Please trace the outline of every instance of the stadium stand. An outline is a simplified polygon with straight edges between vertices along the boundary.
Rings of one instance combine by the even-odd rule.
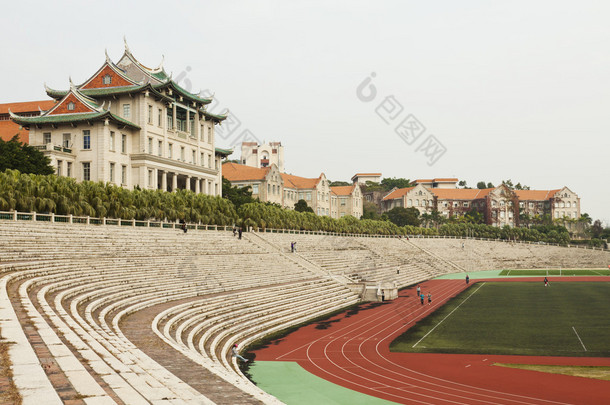
[[[556,265],[578,267],[605,266],[608,252],[534,245],[468,240],[450,239],[407,239],[294,234],[246,233],[241,241],[226,231],[192,231],[187,233],[174,229],[0,221],[0,330],[4,342],[10,342],[9,353],[13,368],[13,381],[26,403],[60,403],[78,397],[91,404],[120,403],[131,404],[163,402],[182,403],[277,403],[276,399],[257,388],[244,376],[231,352],[233,345],[245,346],[270,334],[360,302],[359,297],[348,285],[357,282],[377,283],[390,282],[401,288],[439,275],[474,268],[532,268]],[[198,376],[203,369],[218,378],[200,383],[188,377],[189,372]],[[290,252],[290,242],[297,242],[297,252]],[[172,367],[174,359],[181,367]]]

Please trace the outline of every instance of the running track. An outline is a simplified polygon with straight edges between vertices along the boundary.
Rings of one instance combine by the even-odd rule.
[[[610,404],[610,381],[605,381],[493,366],[496,362],[515,363],[610,366],[610,358],[536,357],[530,356],[473,355],[424,354],[420,353],[390,353],[389,343],[420,319],[427,315],[467,287],[463,280],[431,280],[421,284],[422,292],[433,291],[433,305],[421,305],[413,288],[401,291],[398,300],[381,304],[366,304],[357,311],[348,311],[326,321],[306,326],[256,352],[256,360],[277,361],[294,361],[310,372],[329,381],[360,392],[399,403],[440,404]],[[562,279],[553,277],[550,282],[571,281],[608,281],[607,277],[567,277]],[[496,279],[480,281],[524,281],[541,282],[539,278],[512,278],[504,280]],[[471,290],[479,285],[470,283]]]

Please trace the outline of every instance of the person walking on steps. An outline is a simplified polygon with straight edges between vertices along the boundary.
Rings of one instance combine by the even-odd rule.
[[[232,357],[238,358],[244,362],[248,362],[248,359],[245,358],[238,354],[238,345],[236,344],[235,343],[232,349]]]
[[[242,231],[243,233],[242,227],[239,227],[238,232],[238,239],[241,240],[242,238]]]

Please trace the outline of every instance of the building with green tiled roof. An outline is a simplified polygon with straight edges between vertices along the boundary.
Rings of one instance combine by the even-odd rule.
[[[221,125],[228,115],[213,113],[206,109],[214,99],[191,92],[174,81],[165,71],[162,62],[157,68],[149,68],[139,62],[125,43],[125,51],[116,64],[106,55],[105,63],[88,79],[77,86],[71,82],[68,90],[56,90],[45,85],[46,94],[57,101],[53,107],[37,116],[23,116],[11,113],[11,120],[30,131],[30,143],[50,157],[57,174],[84,180],[110,182],[128,188],[135,187],[166,190],[189,189],[199,193],[220,195],[222,191],[221,159],[231,154],[232,150],[215,148],[215,125]]]

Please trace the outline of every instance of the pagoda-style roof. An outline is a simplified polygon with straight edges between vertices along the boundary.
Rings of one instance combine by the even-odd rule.
[[[39,116],[29,117],[20,116],[9,111],[10,116],[13,121],[25,127],[29,127],[33,125],[42,125],[49,124],[53,125],[62,124],[74,124],[86,122],[90,123],[95,121],[106,120],[113,122],[119,126],[129,127],[135,129],[140,129],[139,126],[123,118],[111,113],[108,109],[104,109],[104,104],[100,105],[93,99],[83,94],[71,83],[71,90],[56,104],[50,109]]]
[[[226,157],[232,154],[233,152],[233,150],[231,149],[215,148],[215,153],[216,155],[220,155],[224,157]]]
[[[201,93],[196,94],[188,91],[172,80],[171,75],[167,74],[163,68],[163,62],[156,68],[149,68],[142,64],[134,56],[125,42],[125,52],[116,64],[106,55],[106,60],[98,70],[88,79],[80,85],[76,86],[82,94],[91,97],[110,97],[125,94],[139,93],[148,90],[158,97],[164,98],[169,101],[173,98],[181,98],[189,102],[206,105],[212,102],[212,98],[201,97]],[[69,90],[58,90],[49,88],[45,84],[45,90],[49,96],[58,100],[62,98],[67,94]],[[222,120],[224,116],[210,115],[210,118]],[[162,93],[166,91],[172,94],[172,97]],[[104,78],[109,79],[104,82]]]

